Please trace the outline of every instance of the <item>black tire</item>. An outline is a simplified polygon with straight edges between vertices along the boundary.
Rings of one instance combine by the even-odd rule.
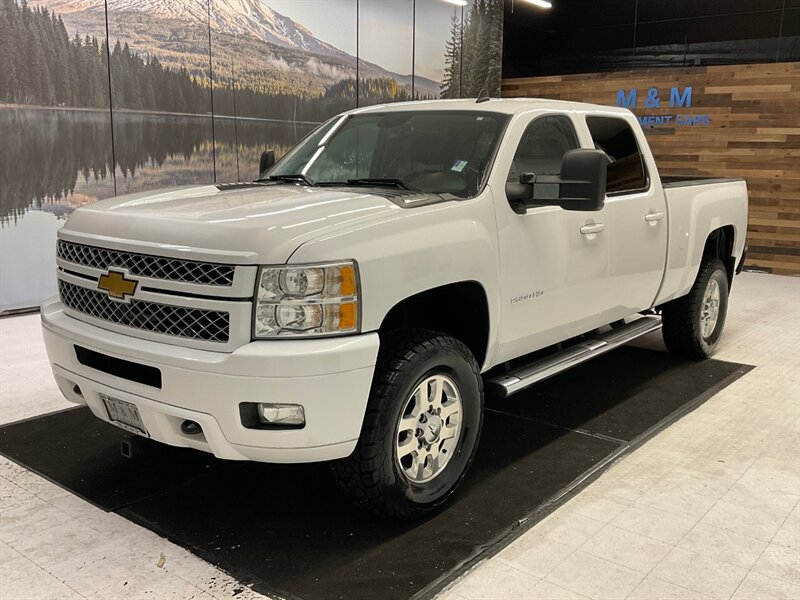
[[[460,341],[446,334],[419,329],[388,333],[382,340],[371,391],[359,441],[352,455],[334,463],[334,478],[346,496],[355,503],[383,517],[405,519],[423,516],[438,508],[451,496],[466,474],[476,452],[483,421],[483,384],[478,364],[469,349]],[[407,409],[413,391],[432,375],[445,375],[456,387],[461,401],[460,432],[442,469],[430,482],[418,483],[410,480],[403,471],[396,447],[401,435],[399,426],[403,411]],[[417,444],[419,438],[409,440]]]
[[[662,332],[663,339],[669,351],[674,355],[695,359],[702,359],[711,356],[715,351],[724,327],[728,307],[729,285],[727,272],[722,262],[717,258],[706,258],[701,265],[695,282],[687,295],[663,305],[662,316],[663,325]],[[713,281],[719,286],[719,305],[716,323],[711,331],[703,334],[703,314],[705,293]]]

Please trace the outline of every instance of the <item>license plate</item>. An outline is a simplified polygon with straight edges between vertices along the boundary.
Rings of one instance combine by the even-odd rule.
[[[149,436],[137,407],[132,403],[102,395],[100,395],[105,405],[111,423],[127,431],[140,435]]]

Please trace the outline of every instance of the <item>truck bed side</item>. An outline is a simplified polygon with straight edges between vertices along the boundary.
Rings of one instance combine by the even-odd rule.
[[[676,178],[666,177],[661,180],[667,203],[669,240],[664,279],[655,304],[658,305],[686,294],[696,278],[702,258],[705,245],[710,233],[723,227],[730,226],[734,235],[732,252],[737,265],[743,254],[747,225],[748,200],[746,182],[742,179],[714,178]]]

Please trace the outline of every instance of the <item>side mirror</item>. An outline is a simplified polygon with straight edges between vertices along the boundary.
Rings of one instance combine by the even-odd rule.
[[[600,211],[604,205],[607,173],[608,157],[602,150],[590,149],[574,149],[565,153],[562,163],[560,176],[539,176],[529,173],[521,174],[519,183],[511,182],[506,184],[506,196],[518,212],[524,212],[528,207],[541,206],[559,206],[565,210],[584,211]],[[538,184],[559,184],[558,198],[534,198],[534,186]]]
[[[259,173],[259,178],[265,175],[266,171],[274,165],[276,161],[275,154],[273,150],[268,150],[263,152],[260,158]]]
[[[519,182],[507,182],[505,190],[508,201],[514,203],[524,203],[533,199],[534,194],[533,187],[536,180],[535,174],[531,173],[524,173],[519,176]]]
[[[567,152],[562,160],[559,200],[561,207],[568,210],[598,211],[603,209],[606,191],[608,156],[604,151],[595,149],[575,149]]]

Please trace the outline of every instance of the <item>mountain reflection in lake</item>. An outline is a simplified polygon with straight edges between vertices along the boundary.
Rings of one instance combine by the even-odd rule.
[[[279,157],[312,129],[311,125],[215,117],[212,137],[211,116],[190,116],[139,113],[114,111],[114,151],[112,155],[110,113],[101,110],[45,109],[0,107],[0,137],[4,147],[0,161],[0,233],[5,251],[0,254],[0,311],[38,305],[48,294],[55,292],[54,233],[58,226],[56,219],[63,219],[79,206],[112,196],[116,194],[194,183],[214,182],[215,164],[217,182],[253,179],[257,174],[259,156],[264,149],[274,149]],[[49,218],[54,224],[48,227],[41,221]],[[29,211],[44,213],[33,218]],[[24,239],[24,248],[17,244]]]

